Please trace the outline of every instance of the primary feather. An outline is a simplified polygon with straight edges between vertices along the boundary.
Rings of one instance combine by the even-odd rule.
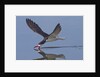
[[[42,29],[34,22],[30,19],[26,19],[26,22],[29,27],[35,32],[43,36],[44,37],[48,36],[48,34],[42,31]]]
[[[59,23],[58,23],[54,30],[53,31],[50,35],[49,38],[54,38],[60,33],[61,29],[61,27]]]

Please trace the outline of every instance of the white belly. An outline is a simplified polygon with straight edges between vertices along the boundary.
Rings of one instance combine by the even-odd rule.
[[[58,39],[56,38],[51,38],[53,39],[48,39],[45,41],[49,42],[56,41]]]

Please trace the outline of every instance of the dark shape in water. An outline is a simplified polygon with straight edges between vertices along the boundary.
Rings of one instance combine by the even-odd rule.
[[[41,49],[39,50],[39,49],[35,51],[38,51],[38,53],[42,55],[44,57],[42,58],[38,58],[33,60],[56,60],[56,58],[61,58],[65,59],[65,56],[62,54],[56,55],[58,54],[48,54],[44,53]]]

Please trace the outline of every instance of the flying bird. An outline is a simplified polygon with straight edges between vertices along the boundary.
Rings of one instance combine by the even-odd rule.
[[[30,19],[28,19],[27,17],[26,22],[30,29],[31,29],[35,32],[39,34],[45,38],[37,44],[34,48],[39,48],[40,50],[41,45],[42,45],[46,42],[50,42],[58,40],[65,40],[62,38],[58,37],[59,32],[60,34],[61,28],[60,23],[57,24],[57,25],[51,34],[48,34],[43,31],[38,25],[39,24],[37,24]]]

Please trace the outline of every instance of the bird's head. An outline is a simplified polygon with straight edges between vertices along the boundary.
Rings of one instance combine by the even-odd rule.
[[[40,50],[40,46],[42,45],[39,44],[35,46],[34,49],[35,50]]]

